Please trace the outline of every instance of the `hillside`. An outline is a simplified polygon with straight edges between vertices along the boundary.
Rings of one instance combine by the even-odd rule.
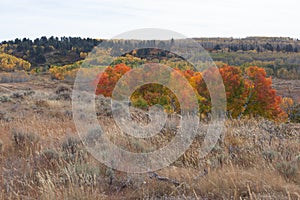
[[[300,64],[299,41],[288,38],[196,38],[206,49],[214,60],[218,68],[197,71],[181,57],[171,52],[154,49],[139,49],[146,41],[127,41],[128,49],[133,48],[137,49],[116,58],[107,66],[101,64],[112,60],[105,57],[87,57],[89,52],[104,40],[93,39],[43,37],[34,41],[27,39],[1,42],[0,48],[0,199],[171,199],[300,199],[300,80],[299,72]],[[212,77],[209,83],[219,88],[218,79],[214,79],[219,72],[222,79],[227,107],[220,114],[224,119],[224,126],[220,136],[210,135],[210,130],[219,130],[219,126],[212,127],[212,98],[203,77]],[[112,96],[116,85],[121,77],[133,71],[133,81],[121,82],[124,93],[134,90],[128,100],[112,108]],[[165,118],[157,118],[159,123],[163,122],[161,128],[152,137],[136,137],[132,135],[141,130],[147,129],[158,113],[154,106],[159,104]],[[154,74],[155,78],[166,80],[182,94],[181,103],[179,97],[164,85],[149,83],[138,87],[134,85]],[[195,127],[192,140],[185,151],[173,160],[169,155],[181,151],[181,145],[187,142],[190,133],[182,132],[181,128]],[[199,110],[195,113],[187,98],[189,93],[181,80],[187,81],[195,95]],[[83,79],[81,87],[76,88],[83,91],[82,96],[76,93],[74,81],[78,73]],[[147,167],[146,173],[138,173],[119,169],[120,165],[124,169],[131,167]],[[168,163],[166,167],[154,171],[148,168],[153,163]],[[155,157],[147,161],[147,156],[158,151],[170,153]],[[177,43],[176,39],[159,43],[162,48]],[[170,80],[166,73],[161,70],[163,64],[171,67]],[[76,111],[75,106],[77,97],[83,98],[80,105],[85,106]],[[186,105],[187,117],[186,123],[181,123],[184,116],[182,102]],[[182,138],[181,142],[173,148],[168,148],[176,138]],[[128,106],[130,118],[123,117],[122,109]],[[204,147],[212,150],[203,156],[200,149]],[[121,49],[109,49],[110,53],[118,54]],[[141,69],[140,65],[144,65],[146,73],[136,73]],[[140,160],[126,155],[142,155]],[[132,129],[124,130],[120,122]],[[194,113],[198,117],[196,122],[191,119]],[[89,127],[81,128],[84,123]],[[110,152],[110,147],[114,147],[114,151]],[[103,163],[103,157],[109,159]],[[124,42],[116,40],[111,43]],[[215,139],[216,144],[210,143]],[[90,121],[92,115],[94,121]]]
[[[296,39],[276,37],[250,37],[241,39],[227,38],[195,38],[210,54],[212,58],[216,61],[236,66],[246,66],[255,65],[266,68],[268,74],[281,79],[299,79],[300,75],[300,52],[297,51],[300,49],[300,41]],[[30,62],[33,68],[41,68],[40,71],[47,71],[51,65],[55,65],[60,66],[73,63],[80,60],[84,59],[87,53],[91,51],[94,47],[100,44],[102,40],[86,38],[88,39],[65,37],[59,38],[55,37],[42,37],[34,40],[26,39],[16,39],[13,41],[4,41],[0,43],[0,52],[6,53],[21,58]],[[140,46],[145,44],[145,41],[129,41],[127,47],[139,49]],[[160,46],[172,45],[173,40],[169,41],[164,41],[160,42]],[[143,58],[146,51],[138,51],[135,56]],[[169,54],[163,53],[158,53],[161,60]],[[121,41],[115,40],[116,44]],[[148,51],[147,56],[150,55]]]

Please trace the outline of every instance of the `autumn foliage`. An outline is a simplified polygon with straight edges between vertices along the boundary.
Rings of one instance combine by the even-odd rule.
[[[96,93],[97,94],[101,94],[105,96],[111,96],[114,88],[119,79],[128,71],[132,69],[124,64],[118,64],[114,67],[108,66],[104,72],[100,74],[100,78],[97,86]]]
[[[28,71],[30,69],[31,65],[29,62],[22,59],[5,53],[0,53],[0,71],[11,72],[15,71],[20,70]]]
[[[81,67],[82,61],[77,61],[79,62],[75,62],[75,63],[62,66],[51,66],[51,69],[50,67],[49,72],[50,74],[53,79],[64,80],[68,77],[76,78],[76,74],[79,68]]]
[[[280,117],[284,117],[285,113],[283,111],[280,107],[282,101],[281,97],[276,95],[276,90],[272,88],[272,82],[271,78],[266,78],[266,74],[265,69],[254,66],[246,69],[246,79],[245,77],[246,85],[246,93],[249,100],[248,105],[246,112],[249,114],[259,115],[264,116],[268,118]]]
[[[272,80],[266,76],[265,69],[254,66],[249,67],[243,70],[239,67],[228,66],[226,65],[218,69],[223,79],[227,100],[227,113],[229,117],[238,118],[246,115],[255,116],[262,116],[268,118],[277,120],[286,118],[286,114],[280,107],[282,101],[281,97],[276,95],[276,91],[272,87]],[[147,84],[137,89],[130,98],[134,105],[144,108],[156,104],[161,104],[167,111],[179,111],[180,106],[176,97],[168,88],[158,84]],[[211,95],[207,88],[204,77],[210,73],[215,73],[217,71],[209,70],[202,72],[196,72],[192,70],[184,70],[175,69],[175,71],[184,76],[195,90],[199,105],[199,111],[202,113],[209,113],[211,108],[211,103],[210,101]],[[110,97],[118,80],[127,72],[132,69],[124,64],[118,64],[114,67],[110,66],[100,75],[96,91],[97,95],[101,94]],[[182,88],[182,92],[183,94],[186,88]]]

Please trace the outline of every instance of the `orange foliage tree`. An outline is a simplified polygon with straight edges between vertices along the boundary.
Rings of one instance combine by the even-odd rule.
[[[103,95],[107,97],[111,97],[113,90],[115,86],[118,81],[122,76],[123,75],[131,69],[131,68],[121,63],[122,64],[118,64],[114,67],[108,66],[103,73],[100,74],[100,78],[97,85],[96,91],[96,95],[102,94]]]
[[[247,96],[247,100],[244,106],[244,114],[258,115],[269,118],[277,119],[282,118],[286,118],[286,114],[280,106],[282,102],[282,98],[276,95],[276,90],[272,88],[272,78],[267,78],[265,69],[255,66],[251,66],[245,70],[245,76],[246,89],[245,93]]]
[[[227,99],[227,111],[228,115],[234,118],[239,118],[245,115],[258,116],[274,119],[282,119],[286,118],[286,114],[280,106],[282,102],[281,97],[277,96],[275,91],[272,87],[272,80],[266,76],[265,69],[254,66],[248,68],[243,71],[240,67],[226,66],[219,68],[220,75],[222,76]],[[180,106],[176,97],[168,88],[158,84],[146,84],[136,90],[132,95],[133,104],[145,108],[145,104],[151,105],[160,104],[167,110],[176,112],[180,110]],[[211,109],[211,96],[213,91],[208,91],[205,81],[209,81],[217,85],[219,84],[212,74],[216,73],[216,69],[212,70],[207,70],[203,72],[196,72],[192,70],[184,70],[175,69],[175,78],[179,74],[187,79],[190,84],[195,90],[199,105],[199,111],[202,113],[209,113]],[[124,64],[118,64],[114,67],[110,66],[102,73],[97,86],[96,94],[102,94],[105,96],[111,96],[114,88],[118,80],[127,72],[132,69]],[[147,76],[147,70],[144,74],[137,74],[140,76]],[[158,77],[162,78],[163,74],[157,74]],[[185,88],[182,89],[182,94],[185,94]],[[149,73],[156,73],[160,70],[155,71],[157,72],[149,71]],[[180,82],[176,83],[180,86]],[[204,77],[211,77],[208,79]]]
[[[226,65],[219,69],[219,70],[224,82],[225,89],[227,101],[227,111],[230,116],[234,118],[238,117],[242,112],[243,107],[245,103],[246,99],[245,91],[246,91],[245,85],[245,81],[243,77],[243,73],[241,69],[239,67],[227,66]]]

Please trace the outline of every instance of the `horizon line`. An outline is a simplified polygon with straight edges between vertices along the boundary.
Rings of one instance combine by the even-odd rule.
[[[298,38],[290,36],[272,36],[255,35],[251,36],[240,37],[228,36],[197,36],[182,38],[168,38],[171,39],[175,39],[173,40],[182,39],[239,39],[258,38],[267,38],[269,39],[274,38],[278,38],[294,40],[300,40],[300,38]],[[86,39],[105,40],[113,40],[118,39],[122,40],[124,38],[99,38],[95,37],[77,36],[53,36],[55,35],[49,36],[43,35],[39,37],[17,37],[13,39],[2,39],[1,38],[0,43],[6,42],[13,41],[17,39],[21,40],[26,39],[33,40],[38,39],[42,39],[40,38],[45,37],[48,39],[52,37],[61,39],[62,38],[66,37],[67,38],[77,38]],[[130,40],[141,40],[139,39],[129,39]],[[153,40],[160,40],[158,39],[150,39]],[[124,40],[128,40],[128,39],[124,39]]]

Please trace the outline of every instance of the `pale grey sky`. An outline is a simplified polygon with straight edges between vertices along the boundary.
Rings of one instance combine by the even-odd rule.
[[[0,41],[17,38],[22,38],[26,37],[33,38],[44,36],[74,36],[98,38],[110,38],[123,32],[139,28],[160,28],[169,29],[183,34],[189,37],[235,37],[258,36],[287,36],[295,38],[300,38],[300,26],[298,22],[300,18],[300,0],[287,0],[283,1],[273,0],[183,0],[69,0],[0,0],[0,17],[1,21],[0,36]]]

